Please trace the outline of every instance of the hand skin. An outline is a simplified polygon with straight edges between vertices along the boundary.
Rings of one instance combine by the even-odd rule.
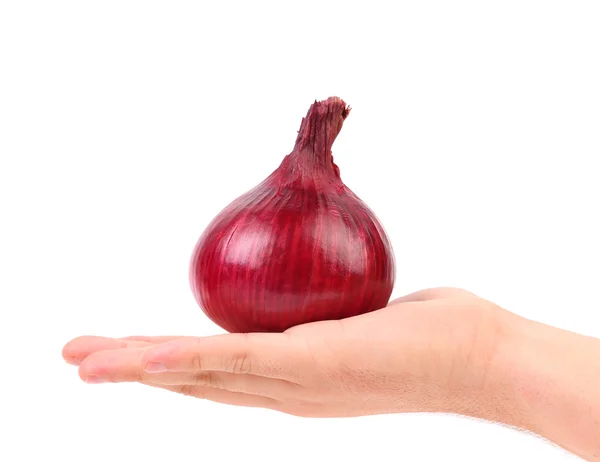
[[[428,412],[452,413],[498,422],[535,433],[590,461],[600,460],[600,340],[561,330],[522,318],[468,292],[459,289],[439,288],[417,292],[393,301],[385,309],[352,318],[299,325],[282,333],[225,334],[202,338],[186,337],[142,337],[112,338],[85,336],[70,341],[62,350],[66,362],[79,366],[79,376],[88,383],[115,382],[135,382],[225,404],[267,408],[302,417],[345,417],[387,413]]]

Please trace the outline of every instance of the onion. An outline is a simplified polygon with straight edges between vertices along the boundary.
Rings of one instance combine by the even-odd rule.
[[[373,212],[341,181],[339,168],[333,161],[331,147],[351,109],[340,98],[332,97],[326,100],[312,104],[301,124],[293,151],[285,157],[279,167],[261,183],[235,200],[218,214],[201,236],[194,249],[190,266],[190,283],[195,299],[208,317],[227,332],[281,332],[293,326],[314,321],[339,319],[369,312],[387,306],[395,280],[394,255],[387,235]]]

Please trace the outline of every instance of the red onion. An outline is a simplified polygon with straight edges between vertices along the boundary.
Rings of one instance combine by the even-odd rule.
[[[324,101],[314,103],[303,120],[293,150],[267,179],[231,203],[211,222],[196,244],[190,264],[190,282],[195,299],[208,317],[228,332],[279,332],[296,325],[314,321],[338,319],[358,315],[384,307],[389,302],[395,278],[394,255],[386,233],[373,212],[341,181],[339,168],[333,161],[331,147],[351,109],[340,98],[332,97]]]

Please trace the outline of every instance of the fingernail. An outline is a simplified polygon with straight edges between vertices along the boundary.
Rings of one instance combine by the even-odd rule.
[[[161,363],[153,362],[148,362],[145,367],[145,371],[149,373],[158,373],[167,371],[167,369],[165,365]]]
[[[96,384],[105,383],[105,379],[104,381],[101,377],[95,376],[88,376],[85,381],[88,384]]]

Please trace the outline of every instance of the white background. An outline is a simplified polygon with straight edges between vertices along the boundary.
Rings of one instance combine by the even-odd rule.
[[[301,118],[312,101],[337,94],[354,108],[333,148],[344,182],[373,208],[390,234],[396,254],[398,274],[394,296],[431,286],[450,285],[466,288],[524,316],[589,335],[600,336],[599,268],[600,204],[600,4],[596,1],[451,1],[353,2],[49,1],[4,0],[0,4],[0,337],[2,352],[0,412],[0,460],[123,461],[207,460],[318,461],[359,460],[564,461],[572,457],[538,438],[498,426],[450,416],[401,415],[342,420],[300,419],[268,411],[221,406],[134,385],[85,385],[61,358],[62,344],[78,335],[190,334],[203,335],[222,332],[203,316],[192,297],[187,282],[188,259],[198,235],[221,208],[267,176],[291,150]]]

